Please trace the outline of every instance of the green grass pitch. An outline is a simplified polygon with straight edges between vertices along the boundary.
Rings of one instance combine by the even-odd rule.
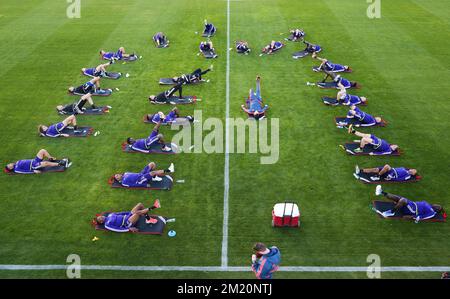
[[[81,0],[81,19],[69,19],[66,15],[67,1],[41,0],[1,0],[0,5],[0,91],[1,163],[32,157],[42,147],[57,156],[69,156],[74,164],[66,173],[25,176],[0,175],[0,264],[40,265],[65,263],[70,253],[80,254],[83,265],[220,266],[221,258],[224,182],[224,154],[132,155],[120,152],[120,144],[128,136],[145,137],[151,128],[141,122],[143,114],[169,108],[149,105],[146,97],[165,89],[157,85],[158,79],[214,64],[214,71],[207,75],[211,83],[185,88],[184,94],[194,94],[204,100],[194,106],[179,107],[187,115],[200,108],[204,118],[215,117],[224,120],[226,103],[227,1],[211,0],[153,0],[105,1]],[[368,4],[361,0],[270,0],[231,0],[230,5],[230,40],[246,39],[254,51],[247,57],[230,52],[230,118],[245,117],[240,108],[257,74],[262,76],[262,96],[270,107],[268,118],[280,118],[280,158],[275,165],[260,165],[260,154],[230,154],[228,266],[249,266],[252,244],[257,241],[278,246],[282,253],[282,266],[367,266],[366,257],[373,253],[380,255],[382,266],[448,266],[450,226],[446,223],[419,223],[381,220],[369,208],[375,187],[358,183],[352,176],[353,165],[376,166],[386,163],[417,168],[424,178],[420,183],[387,185],[389,191],[413,199],[440,203],[449,210],[448,184],[450,180],[449,87],[450,9],[446,0],[382,0],[381,19],[369,19],[366,14]],[[322,55],[337,63],[349,64],[355,71],[346,76],[363,84],[356,93],[370,99],[366,112],[383,116],[390,124],[385,128],[365,129],[401,146],[406,153],[400,157],[354,157],[345,155],[338,145],[353,138],[332,124],[333,117],[346,114],[345,108],[324,106],[319,99],[323,95],[334,95],[336,91],[325,91],[305,84],[322,78],[310,69],[315,63],[309,58],[294,60],[290,55],[301,47],[290,42],[277,55],[258,57],[259,50],[272,40],[282,40],[293,26],[303,28],[307,35],[306,39],[323,47]],[[131,74],[116,81],[104,79],[102,85],[121,89],[108,98],[94,98],[98,104],[112,105],[111,113],[98,117],[79,117],[79,125],[91,125],[102,133],[96,137],[61,140],[42,139],[37,136],[37,125],[61,121],[54,107],[75,100],[64,92],[69,86],[86,82],[79,69],[99,65],[99,49],[114,50],[120,46],[144,56],[139,62],[112,65],[109,70]],[[158,213],[177,218],[168,228],[177,230],[176,238],[95,232],[90,224],[91,217],[102,210],[128,210],[138,202],[150,203],[158,197],[163,205]],[[174,178],[186,180],[169,191],[112,190],[106,182],[113,172],[139,170],[151,160],[163,167],[174,161],[177,170]],[[134,272],[87,272],[82,277],[252,278],[252,273]],[[300,229],[275,229],[270,226],[272,205],[287,199],[298,201],[302,215]],[[212,39],[219,55],[213,62],[196,56],[204,18],[216,24],[218,32]],[[365,273],[277,273],[278,278],[341,277],[365,278]],[[0,277],[65,277],[64,271],[0,271]],[[150,39],[157,31],[164,31],[172,42],[168,49],[155,49]],[[387,278],[439,277],[439,273],[399,273],[382,274]],[[171,138],[175,132],[163,128],[164,134]],[[100,241],[90,241],[96,235]]]

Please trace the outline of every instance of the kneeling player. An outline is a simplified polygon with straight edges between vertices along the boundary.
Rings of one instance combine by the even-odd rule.
[[[425,201],[417,201],[415,202],[403,197],[385,192],[382,189],[381,185],[377,185],[375,193],[378,196],[382,195],[396,203],[395,207],[391,210],[386,211],[382,213],[382,216],[387,217],[394,216],[397,211],[401,211],[403,215],[403,218],[408,218],[413,219],[416,221],[424,220],[433,218],[436,214],[442,211],[442,206],[433,204],[432,205]]]
[[[389,181],[399,182],[403,182],[408,180],[412,177],[410,176],[414,176],[418,173],[416,169],[412,169],[401,167],[394,168],[387,164],[380,167],[375,168],[371,168],[359,169],[358,165],[355,168],[355,173],[357,177],[361,172],[364,173],[372,174],[371,179],[375,181],[382,179]]]
[[[142,139],[135,140],[131,137],[127,138],[127,143],[132,146],[130,147],[134,150],[145,153],[148,153],[152,145],[160,144],[161,146],[162,151],[168,152],[171,151],[171,148],[165,145],[165,142],[163,138],[163,135],[159,133],[159,127],[161,126],[161,122],[157,124],[156,124],[149,137]]]
[[[16,173],[25,174],[41,173],[40,169],[45,167],[64,166],[67,168],[71,166],[71,162],[67,159],[63,159],[57,162],[55,158],[49,154],[47,150],[41,149],[37,154],[34,159],[18,160],[17,162],[6,164],[4,171],[8,173],[12,172]]]
[[[351,124],[348,129],[348,133],[353,134],[361,138],[360,142],[360,146],[354,150],[355,153],[359,153],[363,152],[363,148],[368,145],[373,147],[373,151],[369,155],[387,155],[391,154],[399,149],[398,145],[390,144],[386,141],[380,138],[379,138],[372,134],[367,134],[356,131]]]
[[[73,129],[77,129],[77,124],[75,115],[70,115],[65,119],[61,122],[49,126],[41,125],[38,128],[38,129],[40,136],[53,137],[69,137],[69,135],[61,132],[71,124]]]

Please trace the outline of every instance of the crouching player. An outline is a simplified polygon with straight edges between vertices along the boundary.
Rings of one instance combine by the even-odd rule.
[[[274,246],[268,249],[265,244],[261,243],[256,243],[253,249],[256,253],[252,255],[252,270],[255,274],[258,279],[271,279],[274,272],[278,270],[281,259],[280,252],[278,248]]]
[[[161,125],[161,121],[160,123],[156,124],[149,137],[142,139],[135,140],[131,137],[127,138],[127,143],[132,146],[130,147],[134,150],[144,153],[149,153],[150,149],[153,145],[160,144],[161,146],[161,150],[167,152],[171,151],[171,148],[165,145],[165,142],[163,138],[163,135],[159,133],[159,129]]]
[[[401,211],[403,215],[403,219],[404,218],[414,219],[417,223],[421,220],[431,219],[432,218],[442,211],[442,206],[433,204],[433,205],[425,201],[412,201],[406,198],[383,191],[381,185],[377,185],[375,193],[378,196],[382,195],[396,203],[395,207],[391,210],[386,211],[381,213],[383,217],[387,218],[388,217],[394,216],[397,211]]]
[[[65,158],[61,160],[58,160],[49,154],[47,150],[41,149],[37,154],[34,159],[19,160],[16,162],[7,164],[4,170],[7,174],[12,172],[22,174],[34,174],[41,173],[41,169],[46,167],[63,166],[67,168],[72,164],[69,159]]]
[[[139,231],[135,226],[140,218],[145,216],[147,224],[153,224],[157,222],[157,219],[153,218],[147,213],[152,210],[160,207],[159,199],[155,201],[152,207],[146,208],[142,203],[138,203],[130,212],[125,212],[111,213],[106,216],[97,216],[94,220],[94,224],[104,224],[106,229],[116,232],[137,232]]]
[[[168,173],[173,173],[175,170],[173,162],[167,169],[163,170],[156,170],[156,163],[150,162],[141,172],[137,173],[126,172],[121,174],[115,174],[113,178],[123,186],[129,188],[133,188],[146,187],[149,182],[154,181],[161,181],[162,179],[161,177],[166,175]]]
[[[403,182],[409,180],[413,176],[417,175],[417,169],[412,169],[401,167],[394,168],[387,164],[381,167],[360,169],[357,165],[355,168],[355,176],[358,177],[361,172],[364,173],[372,174],[371,179],[375,181],[382,179],[389,181],[398,182]]]

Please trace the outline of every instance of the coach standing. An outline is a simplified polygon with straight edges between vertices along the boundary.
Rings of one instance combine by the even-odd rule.
[[[255,252],[252,256],[252,270],[255,274],[258,279],[271,279],[274,272],[278,270],[279,265],[281,261],[280,250],[276,247],[267,248],[265,244],[261,243],[256,243],[253,248]]]

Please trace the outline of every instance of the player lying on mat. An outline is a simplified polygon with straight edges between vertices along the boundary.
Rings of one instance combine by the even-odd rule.
[[[337,64],[335,64],[331,62],[327,59],[323,58],[317,56],[317,52],[315,52],[312,54],[312,58],[321,61],[321,63],[319,67],[314,70],[319,71],[338,72],[343,72],[349,70],[349,67],[345,65]]]
[[[360,142],[360,146],[353,151],[357,153],[363,152],[363,148],[368,145],[373,147],[374,151],[369,154],[373,155],[386,155],[391,154],[399,148],[398,145],[390,144],[386,141],[380,138],[379,138],[372,134],[367,134],[356,131],[351,124],[348,129],[348,134],[353,134],[361,138]]]
[[[250,117],[254,118],[258,120],[264,118],[265,114],[265,111],[269,108],[268,105],[264,105],[261,95],[260,76],[256,76],[256,89],[255,93],[252,88],[249,91],[249,95],[245,105],[241,105],[241,107],[248,115]]]
[[[248,54],[251,50],[249,47],[248,42],[246,41],[240,40],[242,41],[236,41],[235,44],[235,48],[238,53],[244,54]]]
[[[293,41],[302,40],[304,40],[303,39],[305,35],[305,31],[304,33],[303,29],[294,29],[290,30],[290,38],[289,40]]]
[[[303,50],[309,53],[317,53],[321,52],[322,48],[318,45],[310,43],[306,41],[303,41],[303,42],[306,46],[307,47]]]
[[[157,124],[161,122],[163,124],[171,124],[177,121],[177,118],[180,118],[181,116],[179,109],[175,107],[166,115],[160,111],[158,113],[152,114],[148,114],[146,115],[147,121]],[[195,120],[192,116],[186,116],[185,118],[192,122]]]
[[[106,68],[112,64],[113,63],[113,59],[109,62],[104,64],[101,64],[94,68],[83,68],[81,69],[82,73],[88,76],[93,77],[107,77],[107,73]]]
[[[58,113],[62,115],[71,114],[83,114],[84,105],[85,105],[88,101],[91,106],[92,110],[97,108],[94,103],[93,101],[90,93],[81,96],[79,100],[73,103],[65,105],[58,105],[56,108]]]
[[[186,84],[190,84],[199,82],[203,80],[202,77],[204,75],[213,69],[213,65],[212,64],[209,68],[203,71],[199,68],[193,71],[192,73],[188,74],[184,74],[178,77],[174,77],[172,78],[174,82]]]
[[[77,87],[72,86],[68,88],[68,92],[70,93],[83,94],[81,95],[91,94],[95,93],[99,88],[100,90],[100,85],[101,77],[95,77],[83,84]]]
[[[131,137],[127,138],[127,143],[132,146],[130,147],[134,150],[139,151],[144,153],[148,153],[151,146],[156,144],[160,144],[161,146],[162,151],[167,151],[165,152],[171,151],[171,148],[165,145],[165,142],[163,138],[163,134],[159,134],[159,129],[162,123],[161,122],[157,124],[156,124],[151,133],[149,137],[142,139],[135,140]]]
[[[345,89],[352,88],[357,88],[359,87],[359,83],[355,81],[351,81],[342,77],[342,76],[335,73],[334,72],[324,71],[326,74],[326,75],[322,81],[322,83],[325,83],[328,78],[331,78],[334,83],[337,85],[333,86],[337,89],[342,89],[342,87],[338,84],[341,84]]]
[[[126,172],[121,174],[115,174],[114,179],[122,185],[122,186],[132,188],[146,187],[149,182],[154,181],[161,181],[163,176],[164,176],[168,173],[173,173],[175,170],[173,162],[167,169],[163,170],[156,170],[156,163],[150,162],[141,172],[137,173]]]
[[[216,27],[211,23],[208,23],[207,20],[204,20],[204,28],[203,35],[210,36],[214,35],[216,31]]]
[[[364,173],[372,174],[374,175],[370,178],[375,181],[382,179],[389,181],[401,182],[409,180],[411,176],[415,176],[417,173],[417,169],[412,169],[401,167],[394,168],[387,164],[381,167],[373,168],[368,168],[360,169],[357,165],[355,168],[355,173],[357,177],[361,172]]]
[[[262,49],[262,53],[269,54],[271,54],[280,49],[283,47],[283,43],[279,41],[276,41],[272,40],[270,44],[266,46]]]
[[[155,200],[154,204],[151,207],[147,208],[141,203],[139,203],[129,212],[125,212],[111,213],[106,216],[97,216],[94,220],[95,224],[104,224],[106,229],[116,232],[138,232],[138,230],[135,226],[138,221],[140,217],[145,217],[148,224],[155,224],[158,220],[152,217],[147,213],[152,210],[160,207],[159,200]]]
[[[417,221],[429,219],[433,218],[436,214],[442,211],[442,206],[434,204],[432,205],[425,201],[412,201],[406,198],[383,191],[381,185],[377,185],[375,193],[378,196],[382,195],[396,203],[395,207],[391,210],[386,211],[382,213],[382,216],[387,217],[394,216],[396,212],[400,210],[404,216],[402,217],[412,219]]]
[[[338,86],[339,90],[336,97],[337,101],[343,105],[356,105],[360,104],[367,103],[367,98],[362,96],[361,97],[359,96],[348,94],[346,89],[344,85],[340,82],[339,81]]]
[[[155,96],[156,95],[150,95],[148,100],[152,103],[157,104],[165,104],[169,102],[170,102],[170,98],[174,96],[174,95],[178,90],[179,95],[179,98],[182,98],[182,88],[183,82],[179,82],[179,83],[168,90],[161,93]]]
[[[368,127],[373,126],[377,124],[382,122],[382,121],[381,117],[375,117],[369,114],[364,112],[359,108],[355,105],[352,105],[349,110],[346,117],[346,120],[339,122],[339,125],[343,126],[347,126],[348,125],[350,120],[352,119],[356,119],[361,123],[359,124],[354,126]]]
[[[70,115],[65,119],[61,122],[48,126],[48,127],[44,125],[39,125],[38,130],[40,136],[55,137],[69,137],[69,135],[68,134],[60,133],[71,124],[73,129],[77,129],[77,123],[75,115]]]
[[[46,167],[60,166],[64,166],[67,168],[71,166],[71,162],[67,158],[63,159],[56,162],[57,159],[50,155],[47,150],[41,149],[37,154],[35,158],[33,159],[18,160],[17,162],[7,164],[4,170],[8,173],[12,172],[17,173],[24,174],[41,173],[40,169]]]
[[[129,58],[133,56],[137,56],[134,53],[130,54],[126,54],[124,47],[120,47],[117,51],[118,52],[105,52],[104,50],[100,50],[100,52],[99,52],[102,59],[107,60],[121,60],[125,58]]]
[[[167,38],[163,32],[158,32],[152,38],[155,43],[157,47],[159,47],[163,45],[167,45],[169,42]]]

